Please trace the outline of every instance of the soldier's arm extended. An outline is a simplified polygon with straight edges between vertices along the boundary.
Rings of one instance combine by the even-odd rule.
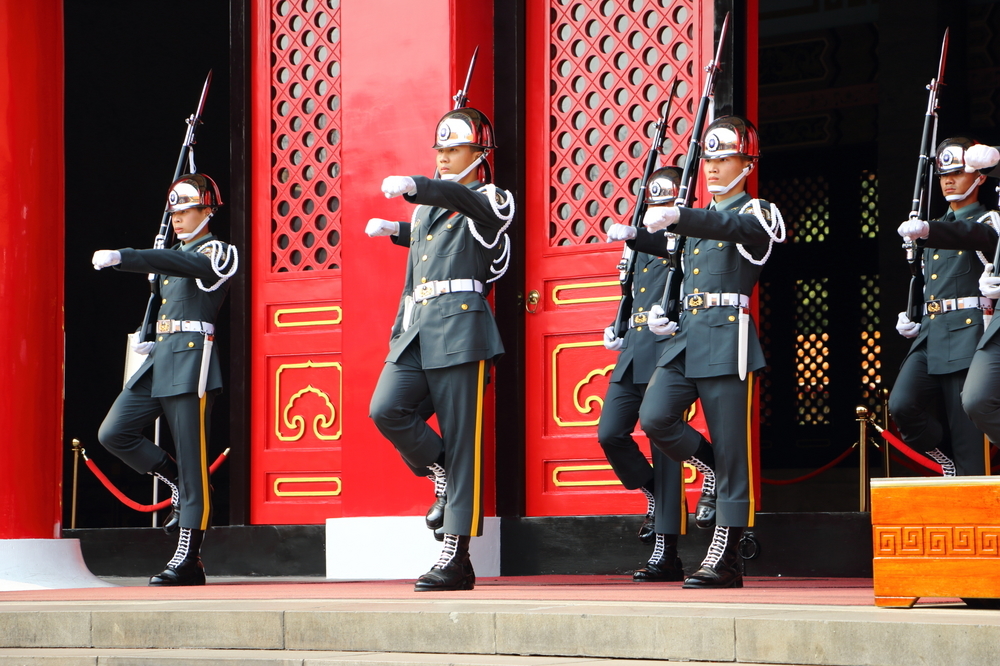
[[[935,248],[979,250],[992,256],[995,251],[998,239],[997,233],[990,225],[972,220],[959,220],[947,222],[937,221],[928,222],[929,230],[928,238],[920,244]]]
[[[139,250],[128,248],[119,249],[121,256],[121,263],[114,268],[128,272],[161,274],[189,278],[198,278],[216,281],[219,277],[209,256],[200,251],[186,251],[149,249]],[[229,266],[224,266],[221,270],[226,271]]]
[[[760,221],[753,214],[740,214],[734,211],[717,211],[713,210],[680,208],[679,221],[669,230],[676,234],[700,238],[740,243],[746,245],[767,245],[770,238]]]
[[[501,217],[484,192],[473,190],[461,184],[444,180],[436,180],[421,176],[411,176],[418,190],[414,195],[404,194],[404,198],[411,203],[422,204],[458,212],[472,219],[485,229],[499,230],[510,222]],[[495,192],[504,200],[493,203],[502,212],[509,210],[509,193],[498,187]]]
[[[398,222],[398,233],[390,236],[390,240],[395,244],[404,247],[408,247],[410,243],[411,233],[411,224],[408,222]]]

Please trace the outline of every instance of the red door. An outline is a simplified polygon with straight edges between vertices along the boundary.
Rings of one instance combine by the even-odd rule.
[[[530,516],[638,513],[645,508],[640,494],[622,489],[595,438],[602,402],[616,355],[603,349],[601,331],[612,321],[620,295],[616,269],[622,246],[605,244],[605,230],[614,222],[628,222],[651,131],[675,74],[682,80],[662,164],[677,164],[686,151],[689,128],[702,90],[703,65],[713,56],[713,17],[711,4],[685,0],[639,3],[630,2],[570,3],[554,0],[529,4],[527,33],[528,173],[526,199],[526,286],[529,315],[526,325],[527,395],[539,396],[526,406],[526,509]],[[694,482],[694,469],[688,469],[686,481]],[[637,434],[648,455],[648,442]]]

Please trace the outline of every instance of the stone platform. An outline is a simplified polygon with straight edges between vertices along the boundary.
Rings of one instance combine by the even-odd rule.
[[[0,664],[147,664],[288,664],[316,666],[323,664],[436,664],[501,665],[641,663],[633,660],[670,660],[710,663],[871,666],[933,664],[994,665],[1000,643],[1000,611],[968,609],[959,599],[923,599],[912,609],[876,609],[871,579],[750,578],[741,590],[682,590],[679,583],[635,584],[627,576],[537,576],[481,579],[473,592],[414,593],[411,581],[325,582],[315,579],[211,579],[206,587],[165,589],[141,587],[142,580],[112,580],[122,587],[0,593]]]

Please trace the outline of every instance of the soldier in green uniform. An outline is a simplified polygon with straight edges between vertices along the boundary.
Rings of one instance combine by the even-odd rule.
[[[446,490],[442,526],[444,546],[438,562],[416,582],[416,591],[472,589],[476,579],[468,553],[470,536],[481,536],[483,518],[482,469],[483,397],[490,366],[504,351],[487,297],[493,282],[504,274],[509,260],[509,241],[505,233],[513,218],[514,204],[510,193],[480,180],[480,171],[488,175],[487,153],[494,148],[492,127],[485,115],[469,107],[448,112],[437,124],[436,143],[438,180],[419,176],[389,176],[381,188],[386,197],[403,195],[407,201],[418,205],[409,224],[373,218],[365,229],[369,236],[390,235],[394,243],[410,248],[405,283],[392,333],[390,351],[371,401],[370,415],[382,434],[393,443],[407,465],[419,475],[433,474]],[[439,420],[440,436],[425,423],[428,395]]]
[[[979,279],[982,267],[990,261],[978,249],[992,253],[997,239],[996,227],[1000,218],[978,201],[979,190],[986,177],[976,169],[967,169],[966,152],[978,145],[964,137],[946,139],[938,146],[936,162],[941,190],[949,204],[948,212],[938,221],[909,220],[899,226],[898,234],[925,246],[923,253],[924,291],[923,316],[919,323],[911,321],[905,312],[898,313],[897,331],[913,341],[901,368],[889,400],[889,409],[905,442],[941,464],[945,475],[983,475],[986,470],[983,434],[963,408],[963,390],[972,360],[984,331],[984,311],[992,311],[993,302],[980,294]],[[977,401],[975,389],[969,397],[970,404]],[[951,456],[946,451],[950,442]]]
[[[633,572],[633,579],[638,582],[683,580],[683,568],[677,553],[678,535],[686,533],[687,519],[683,497],[682,466],[653,446],[651,465],[632,436],[639,419],[639,409],[658,357],[661,344],[666,338],[653,334],[648,327],[649,310],[661,300],[667,273],[667,260],[651,254],[638,253],[634,265],[632,312],[624,338],[616,337],[614,324],[604,331],[604,344],[607,349],[620,352],[604,399],[598,431],[598,440],[617,477],[627,489],[641,489],[647,500],[646,516],[639,533],[639,539],[645,543],[655,543],[653,552],[645,566]],[[702,498],[695,513],[698,526],[710,527],[714,525],[715,501],[712,448],[706,446],[702,452],[707,460],[693,458],[688,461],[704,473]],[[647,184],[645,203],[649,205],[674,205],[681,175],[671,166],[653,171]]]
[[[705,439],[684,420],[684,413],[695,400],[701,399],[715,455],[717,510],[714,537],[700,568],[685,579],[684,588],[742,587],[743,579],[738,547],[744,528],[753,526],[756,505],[751,454],[750,411],[752,404],[753,372],[766,364],[749,311],[751,293],[775,242],[785,241],[784,224],[776,207],[745,193],[746,178],[759,159],[757,130],[742,118],[727,116],[714,120],[704,132],[701,166],[713,203],[708,210],[657,206],[648,207],[642,229],[611,227],[608,238],[623,240],[634,238],[636,250],[666,256],[668,244],[663,230],[688,237],[683,251],[683,309],[678,321],[670,321],[657,305],[649,322],[651,330],[666,337],[640,409],[640,424],[653,444],[674,460],[683,461],[698,453]]]
[[[179,536],[177,550],[163,572],[150,578],[150,586],[203,585],[206,579],[199,551],[210,522],[210,507],[207,445],[212,404],[222,388],[222,375],[217,354],[212,352],[217,314],[228,291],[228,280],[238,270],[238,251],[211,234],[207,224],[222,203],[216,184],[205,174],[186,174],[172,184],[167,198],[173,229],[180,242],[170,248],[99,250],[92,256],[95,270],[112,266],[121,271],[154,275],[160,311],[155,322],[155,341],[140,342],[134,350],[147,356],[141,366],[129,379],[99,429],[99,440],[106,448],[139,473],[155,475],[171,488],[173,506],[179,513]],[[165,416],[175,444],[176,461],[141,433],[161,415]]]

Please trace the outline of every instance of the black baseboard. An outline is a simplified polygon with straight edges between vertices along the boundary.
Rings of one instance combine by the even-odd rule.
[[[624,574],[644,565],[653,548],[636,540],[641,515],[568,517],[510,518],[501,519],[501,574],[508,576],[551,574]],[[746,575],[809,577],[871,577],[872,567],[871,523],[869,513],[758,513],[753,531],[760,548],[758,557],[746,562]],[[233,526],[212,528],[206,538],[202,553],[210,576],[282,576],[325,575],[325,525],[282,525],[278,526]],[[160,570],[173,554],[177,538],[154,528],[66,529],[64,537],[80,539],[84,559],[93,574],[107,576],[147,576]],[[687,570],[693,570],[704,557],[713,532],[697,528],[692,521],[687,534],[679,539],[679,554]]]

